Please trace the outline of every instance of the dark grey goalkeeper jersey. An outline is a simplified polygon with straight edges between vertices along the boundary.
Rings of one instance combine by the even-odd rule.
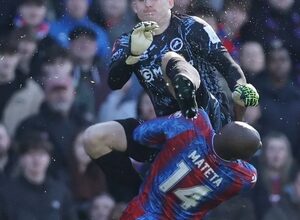
[[[177,15],[173,14],[171,18],[171,22],[169,26],[162,34],[154,36],[154,39],[148,50],[143,53],[138,63],[133,65],[126,65],[125,61],[130,53],[130,33],[122,35],[114,44],[108,83],[112,89],[118,89],[122,87],[134,72],[141,84],[149,95],[154,106],[157,116],[168,115],[180,109],[176,101],[169,92],[164,82],[161,67],[162,56],[169,51],[173,51],[181,55],[197,69],[200,75],[202,86],[206,89],[226,108],[223,109],[228,109],[228,102],[224,93],[218,82],[217,71],[219,71],[225,78],[231,90],[239,78],[244,77],[243,73],[239,67],[230,56],[211,27],[206,22],[199,18],[186,15]],[[199,91],[196,99],[201,100],[198,96],[202,96]],[[198,104],[203,107],[203,102]]]

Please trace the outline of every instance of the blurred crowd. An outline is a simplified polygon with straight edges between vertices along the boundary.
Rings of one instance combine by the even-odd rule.
[[[82,133],[85,128],[93,123],[132,117],[148,120],[155,117],[155,112],[148,96],[137,83],[137,79],[133,76],[121,90],[111,91],[106,83],[111,49],[115,40],[123,33],[130,31],[138,21],[130,6],[132,0],[0,0],[0,210],[0,219],[19,220],[45,219],[43,220],[105,220],[118,219],[128,202],[112,197],[109,193],[113,186],[108,186],[103,173],[84,152]],[[300,215],[300,170],[298,166],[300,159],[300,2],[295,0],[175,0],[174,12],[194,15],[204,19],[212,26],[232,56],[241,66],[249,82],[256,87],[260,95],[260,106],[247,109],[245,120],[259,130],[263,139],[263,148],[252,160],[258,171],[258,182],[251,192],[228,201],[209,213],[206,220],[270,220],[297,220]],[[132,161],[136,169],[143,174],[149,165]]]

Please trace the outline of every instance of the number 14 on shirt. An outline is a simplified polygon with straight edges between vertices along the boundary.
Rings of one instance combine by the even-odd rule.
[[[182,201],[181,206],[181,207],[186,210],[193,207],[196,207],[203,197],[207,196],[209,192],[213,190],[208,187],[204,185],[199,185],[201,186],[197,186],[186,188],[173,189],[173,193]],[[162,192],[166,193],[168,191],[187,175],[191,170],[191,169],[184,161],[180,161],[177,165],[177,169],[161,184],[160,184],[159,188]]]

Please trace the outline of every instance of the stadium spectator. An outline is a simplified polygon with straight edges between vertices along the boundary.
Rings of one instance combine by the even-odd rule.
[[[0,186],[6,182],[11,177],[12,173],[12,169],[15,164],[14,158],[12,157],[11,150],[11,139],[8,134],[6,129],[3,124],[0,123]]]
[[[63,184],[52,179],[46,174],[51,160],[51,154],[52,146],[48,139],[46,134],[42,133],[30,133],[19,142],[19,162],[21,170],[21,175],[0,189],[0,219],[29,220],[37,219],[50,220],[76,220],[77,218],[72,203],[69,191],[67,189]]]
[[[100,108],[99,115],[99,120],[100,122],[104,122],[118,119],[122,119],[130,117],[135,117],[136,115],[136,101],[132,99],[130,99],[129,92],[132,85],[132,80],[131,78],[122,88],[122,89],[116,91],[112,91],[107,97],[107,98],[103,103]]]
[[[13,29],[13,20],[17,12],[17,8],[16,6],[19,2],[19,0],[3,0],[1,1],[0,14],[0,37],[2,37],[2,35],[7,35],[7,33]]]
[[[109,220],[109,216],[115,206],[115,201],[109,194],[103,193],[94,198],[90,209],[90,220]]]
[[[81,39],[75,40],[76,36],[73,41],[77,41],[72,45],[71,53],[65,49],[60,47],[56,48],[54,47],[48,50],[44,57],[39,65],[40,73],[40,77],[41,84],[43,84],[43,80],[49,78],[55,78],[63,76],[72,77],[72,83],[75,89],[75,96],[74,105],[79,106],[87,113],[87,115],[91,121],[95,119],[95,109],[104,99],[109,91],[107,84],[105,83],[106,79],[105,70],[100,77],[99,72],[100,67],[96,64],[97,57],[94,62],[90,67],[92,61],[90,56],[93,49],[89,47],[93,45],[82,45],[82,40],[85,41],[85,39]],[[74,55],[74,53],[78,53],[79,49],[81,54],[82,55]],[[84,48],[77,48],[82,46]],[[87,69],[90,68],[90,71]],[[103,94],[96,94],[101,93]]]
[[[267,135],[263,140],[263,145],[262,149],[257,166],[258,172],[258,181],[252,192],[251,192],[257,220],[262,220],[266,212],[274,205],[278,203],[281,199],[283,193],[283,189],[290,180],[292,175],[295,164],[294,165],[291,149],[290,143],[287,137],[282,133],[276,132],[272,132]]]
[[[300,59],[298,54],[300,53],[300,19],[299,2],[294,0],[269,0],[265,1],[261,1],[261,6],[255,7],[254,12],[250,21],[243,29],[241,33],[241,37],[245,40],[255,40],[261,42],[266,50],[273,41],[282,41],[284,45],[289,51],[292,56],[293,63],[295,68],[295,72],[291,76],[294,81],[299,76],[300,72]]]
[[[286,134],[291,142],[293,154],[299,162],[300,160],[300,151],[298,146],[300,141],[299,131],[300,127],[300,90],[291,81],[291,73],[292,69],[291,60],[288,50],[279,43],[278,41],[277,43],[272,45],[268,52],[267,63],[267,74],[255,84],[260,92],[260,106],[261,116],[258,122],[258,127],[263,135],[273,130],[281,131]]]
[[[300,170],[298,169],[293,178],[293,180],[289,185],[285,187],[285,192],[281,200],[266,213],[263,219],[264,220],[298,220],[300,215],[300,208],[299,210],[300,204]]]
[[[204,4],[199,1],[197,1],[191,5],[189,10],[191,14],[192,15],[197,16],[201,18],[207,22],[214,30],[216,33],[218,30],[218,20],[217,13],[212,9],[202,5]]]
[[[88,111],[94,115],[99,111],[99,107],[107,96],[110,90],[107,84],[107,70],[103,61],[99,59],[96,55],[97,47],[97,36],[95,31],[89,28],[82,26],[78,26],[73,29],[69,34],[70,44],[70,54],[74,61],[74,68],[72,72],[75,85],[76,89],[76,96],[75,103],[86,106],[87,111]]]
[[[35,33],[35,37],[40,40],[46,37],[48,34],[50,28],[49,24],[46,20],[47,9],[46,0],[21,0],[19,5],[18,8],[18,14],[14,21],[15,26],[16,28],[25,27],[29,27]]]
[[[156,117],[155,111],[153,105],[149,96],[145,91],[142,91],[139,96],[137,100],[137,105],[136,103],[137,111],[136,109],[137,114],[137,118],[141,119],[146,121],[152,119]]]
[[[72,58],[66,49],[60,47],[58,48],[52,47],[54,48],[50,48],[44,56],[40,63],[38,68],[39,70],[39,74],[37,77],[40,83],[43,85],[45,80],[53,78],[71,76],[74,66],[74,62]]]
[[[74,105],[74,87],[71,76],[67,75],[63,76],[62,74],[63,68],[54,68],[54,72],[50,71],[51,75],[57,74],[57,77],[46,78],[44,82],[45,96],[45,100],[37,114],[25,119],[18,128],[17,133],[17,138],[19,139],[29,131],[36,130],[46,131],[49,135],[50,140],[54,145],[54,151],[53,158],[50,169],[52,175],[57,178],[61,178],[64,180],[68,180],[69,175],[67,170],[68,166],[67,162],[69,157],[70,150],[74,141],[75,136],[80,129],[85,126],[88,120],[86,112],[79,107]]]
[[[188,7],[192,4],[193,0],[176,0],[175,3],[174,8],[172,9],[175,13],[184,14],[188,14],[191,12],[189,11],[190,7]]]
[[[0,121],[2,121],[6,127],[9,135],[13,136],[16,128],[22,120],[38,112],[40,105],[43,100],[44,96],[43,92],[39,85],[33,80],[24,76],[17,70],[17,66],[19,61],[20,56],[15,45],[10,44],[8,40],[6,41],[8,42],[0,43]]]
[[[101,58],[105,59],[109,57],[110,51],[109,46],[109,42],[106,31],[95,23],[94,23],[88,18],[89,0],[66,0],[66,13],[63,17],[56,21],[51,24],[50,35],[59,42],[62,47],[67,47],[69,43],[69,39],[68,39],[70,31],[74,29],[77,26],[85,26],[95,31],[97,35],[98,54]]]
[[[210,211],[204,219],[205,220],[252,220],[256,220],[253,203],[252,202],[247,196],[243,195],[241,196],[237,196],[221,204],[214,209]]]
[[[133,14],[128,0],[95,0],[91,9],[90,13],[93,20],[101,26],[103,26],[107,31],[109,38],[111,47],[115,41],[120,35],[133,28],[136,22],[135,16]]]
[[[221,23],[219,24],[217,33],[221,40],[224,45],[233,58],[238,62],[241,41],[240,36],[240,31],[243,25],[247,22],[248,18],[248,13],[250,5],[250,0],[244,0],[240,1],[238,0],[225,0],[224,10],[221,15]]]
[[[119,220],[124,210],[126,209],[127,205],[125,202],[119,202],[118,204],[117,202],[115,206],[111,212],[109,220]]]
[[[28,27],[23,27],[15,30],[11,33],[10,38],[11,43],[17,44],[18,53],[20,54],[19,58],[20,57],[17,68],[20,73],[29,78],[31,75],[32,77],[31,68],[31,62],[34,55],[37,51],[38,42],[34,35],[33,30]]]
[[[266,66],[265,59],[265,55],[264,50],[260,43],[253,41],[249,41],[247,42],[246,42],[241,45],[240,56],[239,58],[241,67],[243,70],[247,79],[247,81],[255,85],[255,81],[259,80],[261,75],[262,75],[265,70]]]
[[[97,165],[93,163],[84,150],[83,143],[83,135],[81,132],[76,136],[71,153],[70,160],[70,170],[71,176],[70,187],[72,191],[73,198],[75,199],[77,212],[79,213],[79,216],[86,217],[88,216],[88,212],[89,202],[94,196],[102,192],[106,192],[106,182],[104,174]]]

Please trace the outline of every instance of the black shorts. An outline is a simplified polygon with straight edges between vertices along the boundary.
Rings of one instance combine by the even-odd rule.
[[[142,162],[152,162],[156,156],[158,154],[159,150],[145,145],[143,145],[134,140],[133,135],[135,128],[139,126],[144,121],[133,118],[126,118],[128,119],[116,120],[115,121],[121,124],[124,129],[126,135],[127,143],[127,149],[126,151],[127,155],[137,161]]]

